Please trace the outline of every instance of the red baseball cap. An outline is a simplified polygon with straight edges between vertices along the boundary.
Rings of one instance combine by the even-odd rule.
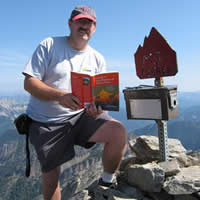
[[[74,21],[79,19],[82,18],[86,18],[91,20],[95,22],[96,22],[96,14],[94,9],[90,7],[86,6],[78,6],[72,11],[71,15],[70,20]]]

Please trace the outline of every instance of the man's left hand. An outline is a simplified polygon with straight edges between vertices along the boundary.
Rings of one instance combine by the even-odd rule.
[[[93,103],[89,104],[86,108],[86,112],[92,117],[95,118],[100,114],[103,112],[103,111],[101,107],[102,106],[95,107],[97,106]]]

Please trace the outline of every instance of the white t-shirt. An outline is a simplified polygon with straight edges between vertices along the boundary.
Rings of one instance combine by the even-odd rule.
[[[23,73],[39,79],[49,86],[68,92],[71,92],[71,82],[70,71],[83,72],[89,74],[94,74],[106,71],[105,61],[102,55],[95,50],[89,46],[83,51],[78,51],[72,48],[67,41],[67,37],[54,37],[52,38],[48,38],[42,41],[33,54],[26,66]],[[30,99],[27,110],[27,114],[33,119],[37,121],[44,122],[52,122],[59,123],[64,122],[71,116],[76,113],[81,111],[74,111],[68,108],[63,107],[56,101],[46,101],[30,96]]]

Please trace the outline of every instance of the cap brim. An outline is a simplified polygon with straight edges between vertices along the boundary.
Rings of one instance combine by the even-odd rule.
[[[82,18],[86,18],[91,20],[95,22],[96,22],[96,18],[93,17],[89,15],[88,15],[81,14],[77,15],[71,19],[74,21]]]

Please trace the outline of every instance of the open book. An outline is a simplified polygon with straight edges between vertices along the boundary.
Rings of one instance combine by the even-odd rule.
[[[114,111],[119,111],[119,73],[117,72],[110,72],[100,73],[92,76],[87,74],[74,72],[71,72],[71,79],[72,93],[79,98],[82,103],[82,108],[86,107],[88,103],[95,102],[96,106],[100,105],[101,106],[103,110]]]

